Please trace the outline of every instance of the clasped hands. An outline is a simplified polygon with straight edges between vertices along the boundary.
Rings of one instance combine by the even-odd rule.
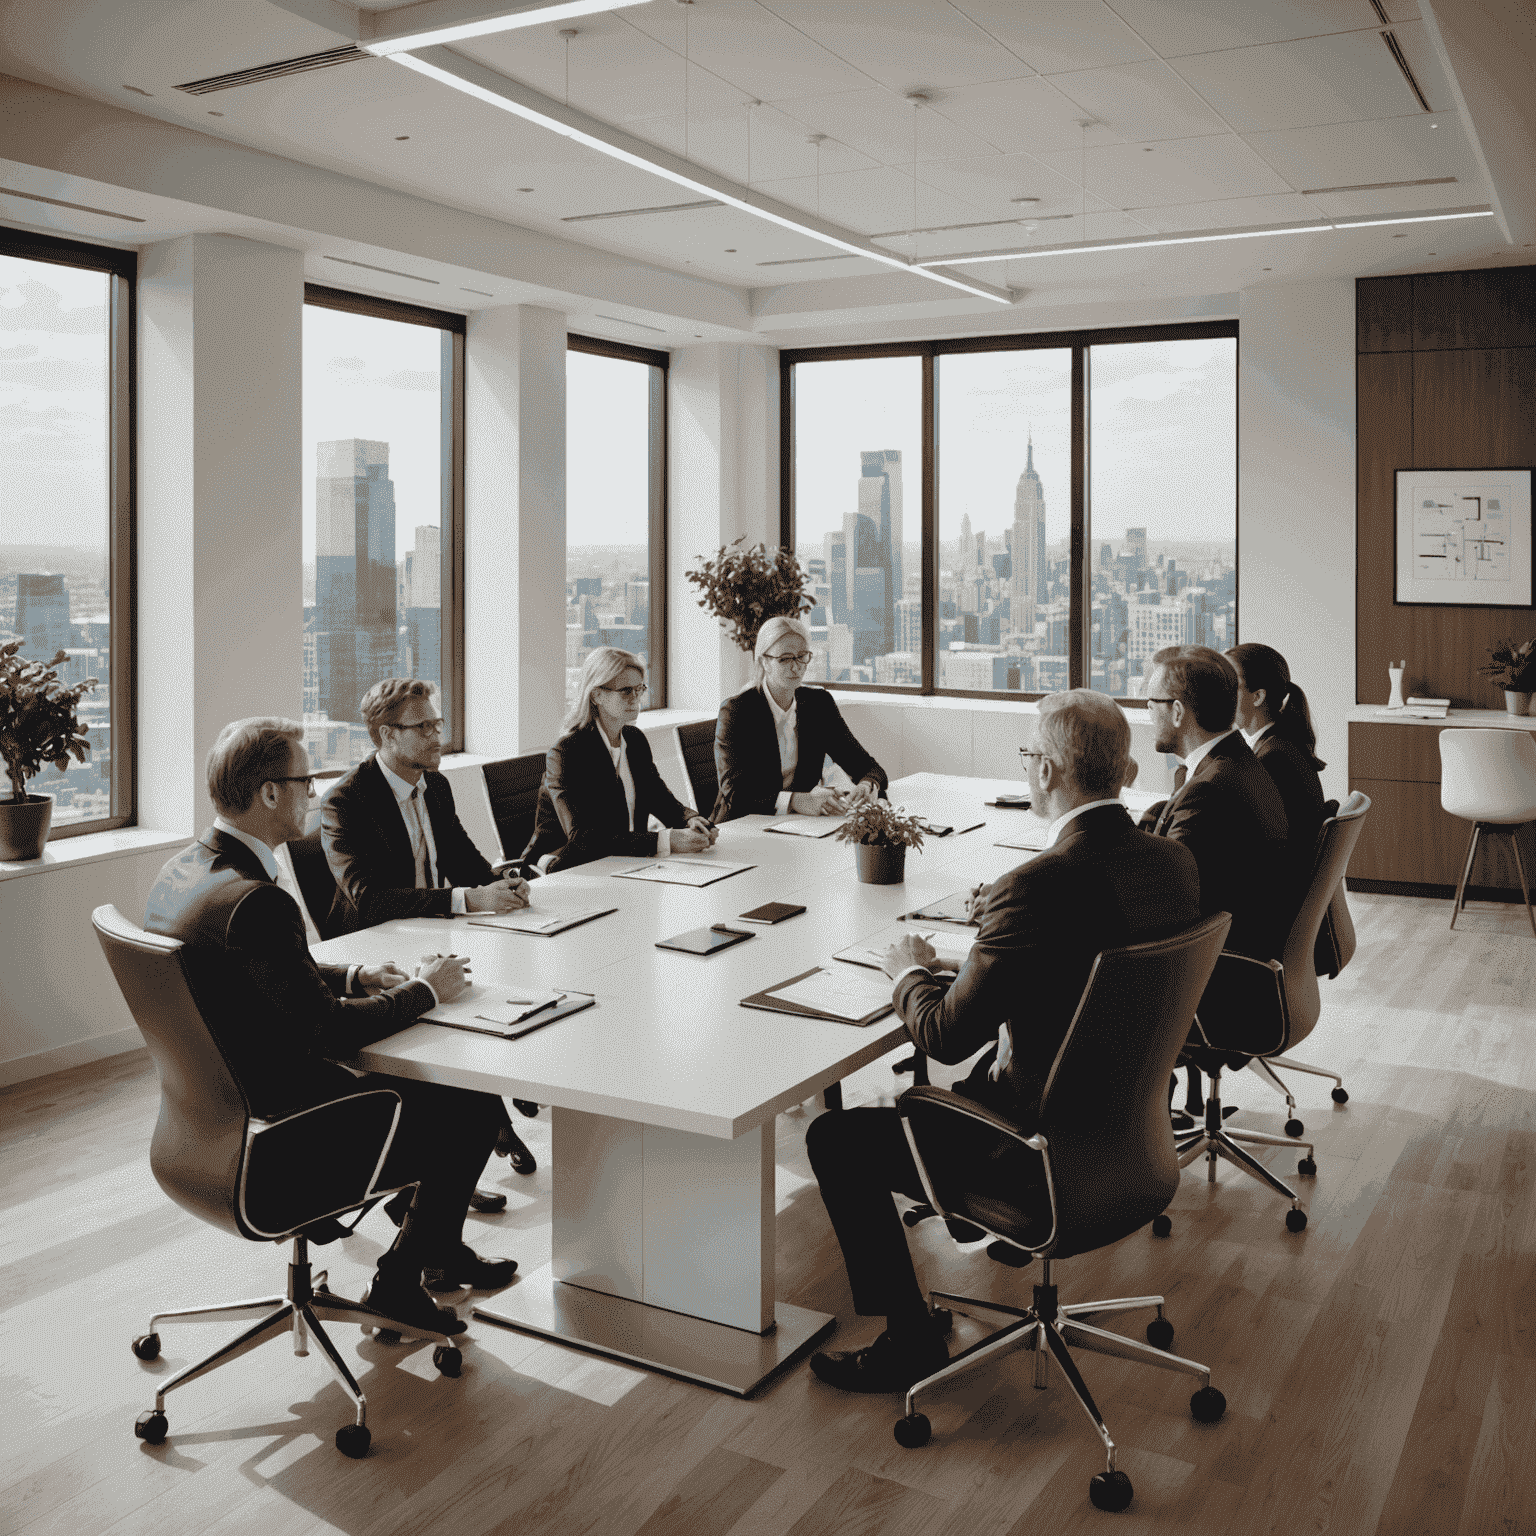
[[[356,983],[367,995],[378,995],[418,979],[426,981],[436,994],[440,1003],[452,1001],[469,986],[470,962],[465,956],[434,954],[423,956],[413,977],[392,961],[360,966]]]
[[[718,827],[702,815],[693,815],[688,818],[687,827],[671,831],[669,846],[672,853],[692,853],[705,851],[714,845],[719,835]]]
[[[918,933],[906,935],[887,950],[881,961],[882,970],[893,980],[903,971],[915,965],[923,967],[931,972],[958,972],[959,966],[955,961],[940,959],[932,945]]]
[[[878,797],[878,786],[871,779],[864,779],[847,792],[823,785],[806,792],[796,792],[791,795],[789,805],[791,812],[796,814],[826,816],[843,815]]]

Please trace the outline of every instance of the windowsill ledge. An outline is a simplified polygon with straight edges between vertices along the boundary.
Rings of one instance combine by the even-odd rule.
[[[21,862],[0,862],[0,881],[19,879],[145,853],[173,850],[185,846],[192,834],[156,831],[136,826],[54,840],[47,845],[41,859]]]

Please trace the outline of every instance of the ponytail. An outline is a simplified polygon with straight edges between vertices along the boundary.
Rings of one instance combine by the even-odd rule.
[[[1264,691],[1275,734],[1295,745],[1309,758],[1314,771],[1320,771],[1327,766],[1315,756],[1316,739],[1305,694],[1301,687],[1291,681],[1288,665],[1281,653],[1269,646],[1257,643],[1247,643],[1230,648],[1226,653],[1237,669],[1248,692]]]

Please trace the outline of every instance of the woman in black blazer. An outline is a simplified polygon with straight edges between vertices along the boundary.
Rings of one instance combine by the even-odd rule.
[[[545,869],[550,873],[610,855],[647,856],[701,851],[711,846],[718,835],[708,820],[684,807],[672,794],[657,771],[645,736],[634,726],[646,691],[643,661],[632,653],[610,646],[591,652],[583,669],[576,702],[563,723],[561,737],[548,751],[532,839],[522,857],[529,862],[551,855]],[[658,833],[646,830],[653,815],[669,830]]]
[[[840,815],[862,801],[885,794],[888,775],[851,734],[830,691],[798,686],[811,659],[810,632],[799,618],[780,616],[768,619],[759,631],[754,654],[760,683],[725,702],[716,721],[715,754],[719,792],[712,818],[718,823],[748,814]],[[850,795],[821,785],[824,760],[829,754],[856,784]]]

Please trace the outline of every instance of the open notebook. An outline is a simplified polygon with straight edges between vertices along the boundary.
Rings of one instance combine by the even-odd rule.
[[[926,940],[935,950],[939,959],[962,965],[969,955],[977,930],[936,925],[928,926],[909,921],[889,925],[857,943],[835,953],[834,958],[851,964],[879,970],[884,956],[891,946],[904,938],[919,936]]]

